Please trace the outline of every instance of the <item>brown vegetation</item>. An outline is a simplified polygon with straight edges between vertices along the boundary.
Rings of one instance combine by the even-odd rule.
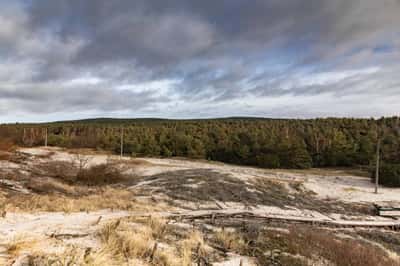
[[[75,183],[82,184],[90,186],[99,186],[124,182],[125,178],[122,174],[119,169],[112,165],[108,164],[101,164],[99,165],[95,165],[88,168],[84,168],[80,170],[76,176]]]
[[[235,252],[239,254],[256,257],[261,265],[269,265],[272,263],[279,263],[283,265],[307,265],[313,261],[317,264],[326,263],[339,266],[400,266],[399,262],[392,260],[383,249],[369,243],[348,237],[342,238],[337,236],[331,231],[298,225],[282,230],[270,230],[266,229],[260,230],[248,227],[244,230],[234,231],[223,230],[216,233],[213,239],[214,243],[226,250]]]
[[[113,222],[107,224],[100,229],[97,236],[101,242],[101,247],[97,250],[88,249],[84,250],[72,247],[68,249],[61,255],[51,255],[37,254],[31,257],[32,265],[48,265],[47,263],[52,262],[50,265],[84,265],[88,266],[113,265],[152,265],[175,266],[191,266],[194,262],[198,261],[197,254],[205,255],[203,238],[199,232],[195,231],[189,232],[185,234],[174,243],[170,245],[164,241],[173,230],[164,230],[168,226],[165,221],[154,218],[150,218],[139,226],[129,222],[120,220]]]
[[[99,186],[101,186],[113,184],[120,183],[126,180],[126,179],[117,166],[111,163],[100,164],[87,167],[87,163],[82,160],[79,160],[78,165],[74,162],[62,161],[51,161],[45,162],[39,165],[36,170],[36,174],[44,176],[49,176],[60,180],[72,185]]]
[[[162,207],[154,205],[149,205],[143,202],[137,201],[133,192],[121,189],[108,187],[94,189],[90,195],[72,196],[68,196],[57,194],[31,195],[16,195],[4,197],[0,200],[3,207],[7,212],[12,211],[24,211],[28,212],[37,211],[64,212],[93,211],[104,209],[126,210],[133,211],[151,211],[163,209]]]
[[[10,139],[0,139],[0,160],[9,160],[11,157],[11,152],[14,148],[14,144],[12,140]]]

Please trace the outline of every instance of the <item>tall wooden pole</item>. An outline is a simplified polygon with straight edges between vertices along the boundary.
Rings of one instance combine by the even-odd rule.
[[[23,128],[23,135],[22,140],[24,146],[25,144],[26,134],[26,130],[27,129]]]
[[[48,128],[46,128],[45,131],[45,147],[49,146],[48,145]]]
[[[121,136],[120,151],[120,156],[121,158],[123,157],[123,153],[124,137],[124,129],[122,126],[121,131]]]
[[[377,148],[376,155],[376,164],[375,181],[375,192],[377,195],[378,191],[379,181],[379,177],[380,159],[380,148],[381,142],[378,136]]]

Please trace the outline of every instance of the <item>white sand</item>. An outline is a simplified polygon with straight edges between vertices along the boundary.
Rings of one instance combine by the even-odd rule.
[[[348,202],[400,202],[400,188],[389,188],[381,187],[378,194],[374,194],[374,184],[370,182],[369,178],[348,175],[344,176],[337,176],[321,175],[302,173],[293,173],[283,170],[268,170],[251,167],[246,167],[230,165],[217,162],[212,162],[181,159],[138,158],[136,158],[148,163],[131,166],[127,163],[128,172],[143,176],[149,176],[170,171],[193,169],[209,169],[224,174],[228,174],[241,180],[246,181],[258,178],[264,178],[278,181],[284,184],[293,181],[301,181],[306,189],[314,192],[319,197],[323,199],[333,199]],[[55,153],[49,158],[52,160],[73,161],[77,162],[78,158],[77,156],[59,148],[28,148],[20,149],[20,151],[34,156]],[[97,155],[80,156],[88,159],[88,166],[105,163],[109,160],[119,160],[119,156]],[[16,164],[9,164],[6,166],[16,168]],[[130,157],[124,157],[124,161],[129,161]]]

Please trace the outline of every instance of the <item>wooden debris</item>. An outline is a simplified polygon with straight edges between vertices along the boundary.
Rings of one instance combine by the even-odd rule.
[[[93,223],[90,225],[94,226],[99,224],[102,218],[102,216],[99,216],[97,220]]]

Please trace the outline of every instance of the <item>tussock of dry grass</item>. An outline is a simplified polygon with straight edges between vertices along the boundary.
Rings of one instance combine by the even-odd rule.
[[[34,248],[38,241],[37,239],[33,239],[28,237],[27,236],[22,234],[18,234],[8,241],[7,245],[5,247],[7,255],[11,257],[18,257],[22,251],[25,251]]]
[[[147,265],[182,266],[190,266],[194,261],[196,254],[206,254],[204,247],[204,242],[203,238],[199,232],[194,232],[190,234],[186,238],[179,241],[175,241],[173,245],[169,245],[161,240],[165,239],[168,231],[166,228],[168,226],[164,220],[152,217],[138,227],[133,227],[131,224],[123,222],[116,222],[108,224],[101,229],[99,236],[103,244],[102,253],[106,253],[111,255],[114,261],[120,261],[121,263],[128,262],[132,260],[138,260]]]
[[[228,250],[234,250],[239,253],[244,253],[248,248],[248,246],[246,242],[242,236],[234,231],[230,231],[228,230],[222,229],[215,234],[215,240],[217,244],[224,248]]]
[[[203,257],[207,257],[207,252],[205,246],[205,242],[203,236],[200,232],[196,231],[192,231],[187,237],[184,241],[182,241],[181,251],[182,261],[182,265],[192,265],[190,264],[194,261],[194,257],[197,261],[199,260],[199,256]]]

